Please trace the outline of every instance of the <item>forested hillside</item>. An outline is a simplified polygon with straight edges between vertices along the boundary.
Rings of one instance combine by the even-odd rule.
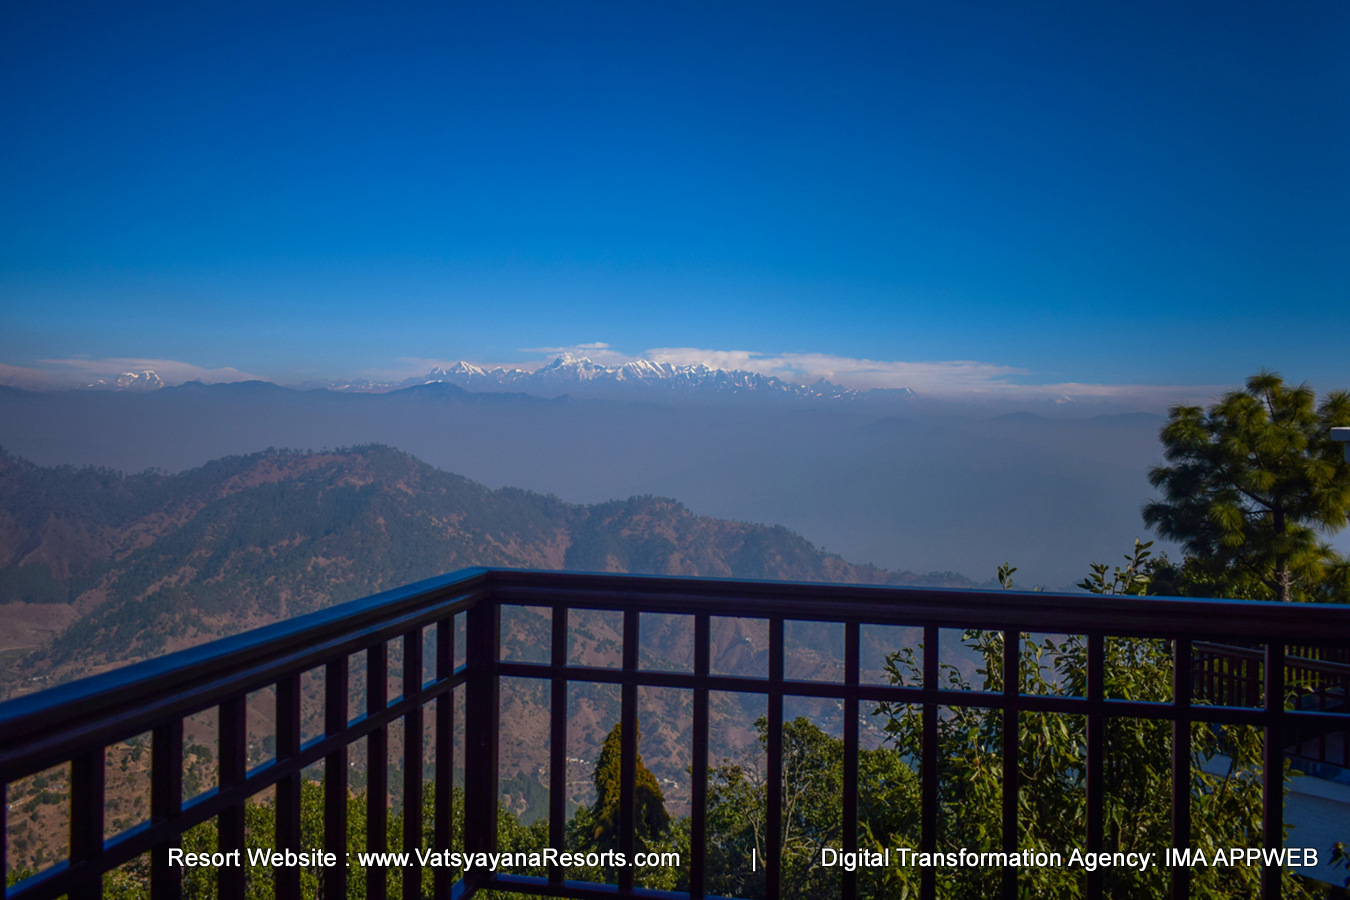
[[[920,576],[853,564],[820,550],[787,529],[698,517],[672,499],[638,497],[588,507],[517,489],[492,490],[381,445],[318,453],[270,451],[222,459],[173,476],[153,471],[132,475],[101,468],[41,467],[0,454],[0,644],[11,693],[172,650],[455,569],[478,565],[793,580],[969,586],[965,578],[947,573]]]

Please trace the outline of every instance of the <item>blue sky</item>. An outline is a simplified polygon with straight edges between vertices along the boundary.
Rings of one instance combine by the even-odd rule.
[[[1264,365],[1323,389],[1350,384],[1350,7],[1344,3],[891,3],[867,5],[404,3],[92,5],[20,0],[0,7],[0,373],[82,376],[150,360],[186,375],[224,369],[286,381],[340,375],[412,373],[427,361],[532,362],[549,349],[604,343],[595,354],[618,360],[664,350],[671,359],[802,361],[802,373],[962,386],[961,373],[1001,384],[1232,385]]]

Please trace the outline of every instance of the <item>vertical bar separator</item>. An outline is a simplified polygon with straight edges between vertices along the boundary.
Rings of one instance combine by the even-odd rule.
[[[497,663],[500,650],[500,608],[495,598],[487,595],[467,612],[466,633],[466,665],[468,672],[465,718],[466,739],[465,780],[465,818],[464,847],[467,852],[494,852],[496,848],[497,818],[499,694]],[[481,868],[464,878],[466,894],[490,878]]]
[[[348,827],[348,749],[345,742],[325,756],[324,801],[324,847],[331,852],[345,855],[348,845],[347,835]],[[344,734],[348,726],[348,697],[349,659],[344,654],[326,663],[325,671],[325,735],[331,737]],[[347,896],[347,867],[343,866],[324,867],[322,878],[325,897],[342,898]]]
[[[435,716],[436,751],[435,768],[435,790],[434,849],[444,852],[451,851],[454,837],[453,775],[454,755],[453,736],[454,690],[448,690],[436,699]],[[451,678],[454,672],[454,617],[450,616],[436,623],[436,682],[441,683]],[[451,878],[448,866],[436,866],[433,878],[433,896],[439,900],[448,900],[451,892]]]
[[[1003,694],[1004,700],[1003,719],[1002,788],[1003,796],[1002,841],[1003,850],[1008,853],[1015,852],[1018,845],[1017,822],[1017,809],[1019,785],[1019,751],[1020,631],[1006,629],[1003,633]],[[1017,867],[1005,866],[1002,873],[1003,895],[1006,900],[1017,900]]]
[[[622,662],[624,675],[621,691],[621,738],[619,830],[619,850],[630,864],[619,870],[619,890],[622,895],[632,891],[634,881],[632,864],[636,839],[636,793],[635,788],[638,739],[637,702],[637,685],[634,679],[637,669],[640,634],[640,612],[630,607],[624,610],[624,633]]]
[[[152,734],[151,777],[151,820],[156,823],[170,821],[178,817],[182,809],[183,726],[181,718],[175,718],[171,722],[156,727]],[[165,841],[155,847],[151,855],[151,897],[155,900],[178,900],[182,897],[181,868],[168,866],[168,854],[173,841]]]
[[[1277,639],[1268,641],[1265,656],[1264,689],[1266,718],[1263,775],[1263,842],[1266,849],[1279,851],[1284,845],[1284,704],[1285,648],[1283,642]],[[1263,873],[1263,900],[1280,900],[1282,892],[1282,867],[1278,864],[1266,864]]]
[[[275,709],[276,713],[276,754],[278,762],[295,758],[299,754],[301,741],[300,714],[300,673],[296,672],[285,676],[276,683]],[[301,850],[301,774],[297,772],[278,781],[276,788],[275,848],[280,850],[291,849],[297,851]],[[274,866],[275,889],[278,897],[298,897],[300,893],[300,869],[295,866]]]
[[[221,791],[235,793],[234,801],[219,814],[217,821],[219,850],[226,852],[239,851],[242,855],[245,845],[244,797],[238,791],[246,778],[247,758],[247,714],[246,695],[240,694],[221,703],[219,707],[219,783]],[[246,892],[246,868],[240,866],[222,866],[217,869],[218,894],[221,900],[243,900]]]
[[[705,880],[709,722],[709,693],[706,680],[710,670],[710,616],[707,612],[696,613],[694,625],[694,664],[695,684],[693,700],[691,788],[691,835],[690,896],[696,900],[705,896],[706,888]]]
[[[421,846],[423,826],[422,806],[423,802],[423,758],[425,737],[423,706],[417,705],[409,709],[404,718],[403,850],[412,856]],[[403,666],[402,693],[405,698],[420,692],[423,681],[423,632],[419,626],[403,636]],[[409,865],[403,871],[403,898],[418,898],[422,896],[422,869],[420,865]]]
[[[8,872],[7,838],[8,832],[7,814],[8,802],[8,782],[0,782],[0,878],[4,878]],[[7,893],[6,885],[0,881],[0,898],[4,897]],[[154,873],[153,856],[152,858],[152,878]],[[154,899],[162,895],[151,894]]]
[[[73,866],[82,863],[95,864],[103,851],[105,775],[105,748],[101,746],[73,758],[71,765],[70,859]],[[102,897],[102,875],[91,875],[70,891],[71,900],[89,900]]]
[[[1174,640],[1173,720],[1172,827],[1172,846],[1178,849],[1189,848],[1190,841],[1191,797],[1191,707],[1194,675],[1192,664],[1192,639],[1179,637]],[[1188,900],[1190,893],[1191,873],[1189,867],[1175,865],[1172,870],[1172,900]]]
[[[367,801],[366,852],[387,851],[388,785],[388,727],[379,727],[367,735],[367,774],[366,797]],[[367,716],[383,711],[387,707],[388,684],[388,653],[387,642],[383,640],[367,649],[367,683],[366,688]],[[366,870],[366,893],[369,900],[384,900],[387,892],[387,867],[370,864]]]
[[[784,665],[784,619],[780,616],[772,616],[769,620],[769,689],[767,700],[768,729],[767,754],[767,802],[765,838],[766,900],[779,900],[781,893],[781,863],[783,776],[783,687]]]
[[[567,715],[568,685],[565,670],[567,664],[569,613],[568,607],[559,605],[553,608],[551,644],[551,658],[552,676],[550,697],[551,705],[550,738],[549,825],[550,847],[561,849],[565,846],[567,766]],[[565,873],[563,867],[551,864],[548,874],[550,882],[556,885],[562,881]]]
[[[1088,703],[1086,761],[1086,842],[1089,853],[1100,853],[1104,845],[1105,770],[1104,765],[1106,721],[1105,711],[1105,635],[1095,633],[1088,635],[1087,658],[1087,697]],[[1104,870],[1099,867],[1087,873],[1087,900],[1100,900],[1104,890]]]
[[[854,620],[845,624],[844,670],[846,693],[843,703],[844,770],[843,774],[842,845],[846,852],[856,851],[858,843],[859,700],[857,692],[859,681],[860,655],[860,624]],[[845,900],[855,900],[857,893],[857,872],[845,870],[842,874],[842,895]]]
[[[921,784],[921,848],[924,853],[934,853],[937,848],[939,771],[938,766],[938,707],[935,701],[924,702],[922,709],[922,737],[920,774]],[[927,624],[924,628],[923,651],[923,689],[931,695],[939,690],[940,666],[939,627]],[[936,874],[933,866],[925,866],[920,869],[920,895],[923,900],[936,900]]]

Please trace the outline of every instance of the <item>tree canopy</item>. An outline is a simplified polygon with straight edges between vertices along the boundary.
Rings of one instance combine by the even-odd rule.
[[[604,741],[593,775],[596,797],[592,812],[595,821],[594,836],[597,846],[603,849],[613,849],[619,846],[622,740],[622,724],[618,723],[611,730]],[[645,850],[649,842],[664,835],[670,826],[670,817],[665,807],[664,795],[655,777],[645,765],[638,753],[635,764],[635,783],[634,790],[636,843],[639,850]],[[640,724],[635,730],[634,741],[639,740]]]
[[[1164,497],[1143,507],[1144,522],[1162,536],[1181,542],[1188,556],[1186,580],[1197,592],[1252,599],[1299,600],[1345,598],[1348,565],[1321,537],[1345,526],[1350,518],[1350,465],[1344,460],[1342,445],[1331,439],[1331,427],[1350,425],[1350,392],[1332,391],[1319,405],[1311,386],[1288,386],[1278,374],[1264,370],[1248,379],[1244,389],[1230,392],[1206,410],[1198,406],[1175,406],[1160,434],[1167,464],[1152,468],[1148,478]]]

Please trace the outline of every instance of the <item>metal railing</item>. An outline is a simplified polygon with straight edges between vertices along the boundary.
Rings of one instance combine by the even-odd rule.
[[[1264,728],[1263,845],[1283,846],[1283,775],[1288,733],[1350,728],[1347,710],[1303,709],[1287,702],[1287,646],[1315,643],[1341,652],[1350,645],[1350,608],[1266,603],[753,582],[474,569],[456,573],[0,704],[0,788],[59,764],[70,764],[70,858],[6,889],[10,898],[101,897],[105,872],[152,852],[151,896],[157,900],[182,896],[182,872],[165,861],[188,828],[215,819],[221,849],[243,848],[245,801],[275,786],[275,847],[300,849],[302,771],[322,763],[325,842],[330,849],[347,846],[350,749],[364,739],[367,753],[367,849],[387,847],[388,730],[400,721],[407,736],[431,726],[436,748],[427,772],[421,742],[409,738],[402,749],[404,849],[420,847],[423,790],[434,791],[434,848],[450,850],[454,774],[464,769],[462,850],[490,853],[497,836],[500,679],[542,679],[550,685],[548,830],[551,847],[565,847],[568,685],[580,683],[617,685],[620,696],[621,741],[619,850],[631,857],[636,845],[634,812],[639,687],[683,688],[692,694],[691,758],[708,760],[710,691],[763,694],[767,706],[765,833],[782,833],[784,697],[828,698],[842,705],[843,778],[841,850],[857,849],[861,702],[915,704],[922,712],[920,852],[937,849],[939,716],[946,707],[986,708],[1002,718],[1002,850],[1014,852],[1018,841],[1018,719],[1024,712],[1085,716],[1085,851],[1103,851],[1107,722],[1115,716],[1171,723],[1173,845],[1185,847],[1190,833],[1192,724],[1249,725]],[[944,689],[937,652],[923,652],[921,685],[867,684],[860,677],[860,630],[872,625],[920,628],[923,648],[938,648],[941,628],[1003,632],[1003,674],[998,691]],[[483,889],[563,897],[704,897],[710,772],[701,764],[691,766],[689,893],[662,893],[635,888],[632,868],[619,869],[617,886],[569,882],[556,867],[544,878],[474,870],[455,882],[449,869],[436,868],[427,884],[418,866],[402,871],[403,896],[467,897]],[[1106,696],[1106,641],[1115,636],[1165,639],[1172,649],[1172,700],[1154,703]],[[1084,634],[1087,689],[1082,697],[1020,694],[1018,669],[1024,633]],[[149,820],[105,838],[105,752],[113,743],[152,733]],[[1196,690],[1206,644],[1260,646],[1260,693],[1236,705],[1209,704]],[[842,668],[837,680],[794,680],[785,675],[785,623],[837,622],[843,630]],[[768,628],[767,673],[763,678],[712,673],[710,624],[716,616],[762,620]],[[654,613],[687,616],[693,628],[690,671],[654,671],[639,664],[640,617]],[[569,614],[602,609],[622,617],[621,665],[611,668],[573,664],[568,657]],[[187,802],[183,799],[184,720],[210,709],[218,709],[218,786]],[[502,660],[502,606],[508,604],[549,610],[552,628],[540,663]],[[248,769],[246,702],[251,691],[275,689],[275,759]],[[318,667],[326,672],[323,733],[302,741],[300,675]],[[349,716],[349,662],[355,655],[366,665],[366,710]],[[765,845],[765,897],[780,897],[782,865],[776,840]],[[215,874],[220,898],[244,897],[246,869],[222,866]],[[402,647],[403,690],[391,697],[386,688],[390,644]],[[275,895],[294,898],[300,894],[299,870],[277,866]],[[347,868],[323,869],[322,896],[346,896]],[[456,760],[452,732],[458,695],[464,695],[464,759]],[[388,874],[375,866],[366,870],[366,896],[384,897]],[[1279,898],[1281,870],[1269,865],[1263,874],[1263,897]],[[1188,896],[1190,871],[1172,870],[1173,897]],[[1017,869],[1003,869],[1003,897],[1016,897]],[[936,897],[936,874],[922,870],[921,897]],[[1087,896],[1102,897],[1101,871],[1087,875]],[[840,892],[856,897],[857,873],[843,872]],[[456,628],[462,625],[464,656],[456,659]]]
[[[1263,704],[1265,652],[1256,648],[1196,642],[1194,646],[1195,699],[1221,706],[1258,707]],[[1350,664],[1296,654],[1300,650],[1311,653],[1321,649],[1286,646],[1284,682],[1286,693],[1298,709],[1325,712],[1345,712],[1350,698]],[[1350,769],[1350,724],[1322,721],[1291,723],[1285,735],[1285,743],[1289,757],[1301,761]],[[1318,654],[1340,658],[1344,654]]]

